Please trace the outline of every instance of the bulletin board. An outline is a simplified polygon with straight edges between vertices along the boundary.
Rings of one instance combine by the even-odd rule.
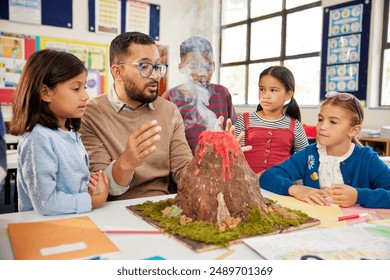
[[[108,74],[109,70],[108,59],[108,45],[68,40],[55,38],[34,36],[20,34],[0,32],[0,104],[7,105],[11,104],[16,87],[27,59],[37,50],[49,48],[71,53],[78,57],[85,65],[88,70],[87,83],[87,92],[91,98],[108,91]]]
[[[19,34],[0,32],[0,103],[5,104],[10,104],[18,81],[21,75],[21,73],[26,61],[32,53],[33,54],[37,49],[37,37]]]
[[[326,92],[330,91],[347,92],[352,94],[362,101],[366,100],[369,45],[369,37],[371,6],[371,1],[358,0],[324,8],[323,17],[323,32],[321,62],[321,90],[320,94],[321,100],[325,99]]]
[[[72,0],[31,0],[27,1],[13,0],[0,0],[0,19],[7,20],[29,24],[46,25],[68,28],[73,28],[72,19],[72,13],[73,7]]]
[[[89,18],[89,31],[104,34],[115,35],[130,31],[138,31],[149,35],[157,41],[160,39],[160,5],[151,4],[139,1],[129,0],[88,0]]]
[[[77,57],[83,62],[88,70],[87,84],[88,90],[87,90],[91,98],[102,93],[107,92],[108,86],[108,72],[109,68],[108,61],[108,44],[101,44],[85,42],[54,38],[46,37],[39,37],[39,49],[44,49],[49,48],[74,54]]]

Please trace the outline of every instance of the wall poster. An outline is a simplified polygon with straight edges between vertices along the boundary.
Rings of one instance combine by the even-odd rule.
[[[97,33],[108,34],[119,34],[121,31],[121,2],[116,0],[95,0],[95,27],[89,27]]]
[[[157,41],[160,39],[160,5],[157,5],[140,1],[130,0],[88,0],[89,20],[89,32],[105,33],[113,35],[131,31],[138,31],[149,35]]]
[[[366,101],[366,92],[368,61],[368,51],[371,2],[369,1],[357,0],[359,1],[349,2],[334,6],[324,8],[323,36],[321,64],[321,99],[324,99],[326,92],[331,91],[347,92],[352,94],[362,101]]]
[[[28,24],[45,25],[68,28],[73,28],[73,4],[72,0],[0,0],[0,19]]]
[[[36,36],[29,36],[20,34],[0,32],[0,104],[10,104],[17,84],[21,75],[21,73],[26,61],[32,53],[36,51]]]

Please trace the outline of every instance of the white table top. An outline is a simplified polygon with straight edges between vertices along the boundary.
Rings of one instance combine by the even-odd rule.
[[[116,228],[143,230],[151,230],[155,229],[154,227],[133,214],[125,208],[127,206],[141,203],[147,200],[157,201],[175,196],[173,194],[168,196],[163,196],[107,202],[104,207],[95,209],[88,213],[77,215],[43,216],[33,211],[13,213],[0,215],[0,259],[14,259],[13,252],[8,234],[7,223],[30,222],[41,221],[71,217],[82,216],[89,216],[101,229]],[[199,260],[214,259],[226,253],[227,249],[223,248],[201,253],[197,253],[165,234],[142,235],[134,234],[111,234],[107,235],[120,250],[120,254],[112,255],[108,259],[143,259],[155,256],[160,256],[169,260]],[[243,243],[229,247],[235,251],[224,259],[249,260],[261,259],[263,258]],[[262,194],[267,197],[272,194],[262,189]]]

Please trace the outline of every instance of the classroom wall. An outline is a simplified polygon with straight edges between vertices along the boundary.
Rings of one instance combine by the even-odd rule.
[[[218,61],[219,53],[219,10],[220,0],[194,0],[190,1],[174,0],[143,0],[146,2],[161,5],[160,24],[160,44],[168,46],[169,60],[168,89],[184,81],[184,76],[178,71],[179,57],[179,44],[191,35],[200,35],[210,40],[214,48],[215,61]],[[368,101],[365,110],[365,127],[379,129],[385,125],[390,125],[390,109],[376,109],[377,101],[371,93],[379,93],[379,77],[380,57],[373,54],[379,54],[380,48],[382,31],[383,5],[383,0],[372,1],[372,21],[370,33],[370,44],[368,86]],[[0,31],[6,32],[23,33],[33,35],[54,37],[98,43],[110,43],[114,36],[105,35],[88,32],[88,0],[73,0],[73,29],[61,28],[49,26],[29,25],[2,20],[0,20]],[[318,107],[302,107],[301,111],[303,123],[311,125],[315,125],[317,119]],[[323,6],[330,6],[349,1],[344,0],[323,0]],[[238,113],[255,110],[255,107],[242,106],[235,108]],[[218,76],[218,69],[213,76],[212,81],[216,83]],[[109,75],[110,85],[113,79]]]
[[[169,58],[168,65],[169,63],[168,87],[172,87],[180,83],[184,77],[178,70],[177,66],[179,63],[179,44],[191,35],[199,35],[204,37],[211,41],[214,46],[218,46],[219,42],[219,28],[218,30],[219,10],[214,8],[219,5],[219,1],[197,0],[188,1],[174,0],[142,0],[144,2],[161,5],[160,20],[160,40],[156,43],[168,46]],[[88,31],[88,0],[73,0],[73,29],[41,25],[31,25],[13,22],[6,20],[0,20],[0,31],[7,32],[67,39],[96,43],[104,43],[109,44],[115,36],[99,34]],[[112,84],[111,74],[109,78]],[[215,47],[217,51],[220,47]],[[218,14],[214,13],[218,10]],[[213,78],[217,78],[216,74]]]

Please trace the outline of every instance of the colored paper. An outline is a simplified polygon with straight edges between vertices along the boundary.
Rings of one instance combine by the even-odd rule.
[[[119,253],[119,250],[105,234],[96,225],[87,215],[82,217],[68,218],[38,222],[20,223],[12,223],[8,224],[8,228],[11,242],[16,260],[28,260],[51,259],[59,260],[70,259],[89,259],[113,253]]]
[[[317,227],[331,227],[335,226],[346,225],[345,221],[338,222],[337,217],[344,215],[340,207],[336,206],[327,206],[311,205],[305,202],[295,199],[294,197],[288,196],[275,195],[271,197],[271,200],[277,201],[279,205],[292,209],[299,210],[309,215],[310,217],[315,218],[321,221],[320,225]]]
[[[330,227],[337,226],[358,224],[358,223],[374,221],[390,218],[390,209],[378,209],[364,208],[358,205],[351,206],[346,208],[335,205],[327,206],[311,205],[307,203],[296,199],[296,198],[289,196],[274,195],[270,199],[278,202],[282,206],[293,209],[300,210],[308,215],[321,221],[320,225],[317,227]],[[337,217],[358,214],[362,213],[368,213],[370,217],[364,217],[342,221],[337,221]]]

